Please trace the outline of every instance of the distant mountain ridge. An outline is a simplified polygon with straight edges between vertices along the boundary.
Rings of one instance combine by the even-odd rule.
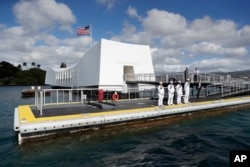
[[[210,73],[221,75],[231,75],[233,77],[237,78],[242,77],[246,77],[250,78],[250,70],[240,70],[242,71],[238,71],[226,72],[212,72]]]

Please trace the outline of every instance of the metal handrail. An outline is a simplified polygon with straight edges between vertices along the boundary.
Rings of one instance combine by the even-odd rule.
[[[40,112],[42,115],[42,111],[45,106],[53,105],[72,104],[84,104],[88,102],[89,101],[98,101],[98,89],[89,88],[89,89],[85,88],[83,89],[79,88],[77,89],[41,89],[37,94],[35,97],[35,105],[36,107]],[[153,88],[144,87],[146,88],[141,87],[140,89],[138,88],[128,88],[128,92],[123,94],[118,92],[122,92],[121,90],[108,89],[102,90],[105,92],[103,101],[106,102],[114,102],[112,99],[112,95],[116,90],[119,94],[119,98],[120,100],[124,99],[128,100],[135,99],[156,98],[158,97],[158,91],[157,86]],[[196,96],[196,91],[195,87],[194,89],[190,88],[190,92],[195,92],[195,95],[192,95],[192,93],[190,93],[190,97],[195,96]],[[205,92],[203,91],[206,89],[202,89],[201,94],[201,96],[205,96]],[[167,97],[167,87],[165,87],[165,97]],[[50,96],[45,96],[45,92],[50,92]]]
[[[241,93],[248,92],[250,91],[250,84],[249,80],[248,82],[244,81],[246,82],[239,82],[226,85],[223,85],[222,88],[222,97],[228,96]]]
[[[97,101],[98,99],[98,89],[90,88],[78,88],[76,89],[42,89],[38,91],[36,91],[35,100],[35,107],[40,111],[41,115],[42,113],[43,106],[52,105],[70,104],[77,103],[85,103],[88,101]],[[155,91],[156,87],[151,89],[147,87],[143,88],[143,85],[140,89],[138,88],[128,88],[128,93],[124,94],[120,94],[119,100],[120,99],[128,99],[128,100],[136,98],[139,99],[146,98],[150,98],[156,94]],[[112,95],[115,91],[120,92],[122,92],[122,90],[107,89],[103,90],[105,92],[103,100],[107,102],[112,102]],[[45,92],[49,92],[50,94],[49,96],[45,96]]]
[[[41,115],[42,115],[43,106],[48,105],[54,104],[58,105],[61,104],[84,103],[87,101],[97,101],[97,95],[98,89],[88,88],[90,89],[84,88],[85,89],[78,88],[76,89],[46,89],[36,90],[35,97],[35,107],[39,110]],[[201,82],[206,82],[210,81],[210,85],[208,85],[207,89],[203,89],[204,96],[216,94],[221,94],[222,97],[236,94],[244,92],[250,91],[250,82],[245,81],[241,79],[229,78],[223,77],[219,75],[209,74],[204,73],[199,75]],[[124,76],[125,80],[142,81],[146,80],[152,82],[162,81],[163,82],[167,82],[169,78],[173,77],[177,77],[177,79],[184,81],[184,74],[178,73],[161,75],[149,74],[127,74]],[[121,94],[120,100],[121,99],[142,98],[146,98],[157,97],[157,87],[149,89],[146,85],[145,90],[143,87],[137,88],[128,88],[127,94]],[[116,91],[121,92],[123,90],[105,89],[104,101],[112,101],[112,93]],[[50,92],[50,96],[45,96],[46,92]],[[192,92],[196,91],[192,88]],[[208,92],[204,92],[205,90]]]
[[[141,82],[139,81],[150,82],[169,82],[169,79],[175,78],[177,81],[185,82],[185,74],[180,72],[179,73],[175,73],[157,74],[150,73],[146,74],[125,74],[124,76],[124,80],[126,81]],[[243,80],[241,79],[233,78],[225,76],[223,76],[215,74],[207,73],[201,73],[198,75],[199,80],[203,83],[218,84],[225,84],[237,82],[241,82]],[[195,82],[195,75],[194,73],[190,73],[188,76],[188,78],[192,81],[190,82]]]
[[[38,111],[40,111],[40,115],[44,114],[43,113],[42,111],[43,107],[43,96],[45,95],[45,91],[44,93],[43,91],[39,89],[40,90],[35,90],[35,106]]]

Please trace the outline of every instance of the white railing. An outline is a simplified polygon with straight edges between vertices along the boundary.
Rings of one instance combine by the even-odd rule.
[[[185,82],[185,74],[183,73],[168,73],[164,74],[126,74],[124,75],[124,79],[125,81],[136,82],[164,82],[168,83],[170,79],[174,79],[177,81]],[[228,78],[225,76],[218,75],[214,74],[206,73],[200,73],[198,76],[199,80],[203,83],[220,84],[222,84],[226,82],[232,82],[233,80],[237,80],[239,79],[234,79]],[[192,83],[195,82],[195,75],[193,74],[189,74],[188,77],[191,81]]]
[[[222,98],[224,96],[228,96],[239,93],[249,91],[249,85],[250,83],[238,78],[231,78],[231,75],[223,76],[215,74],[205,73],[201,73],[198,75],[198,79],[202,82],[200,83],[204,83],[208,84],[206,95],[222,94]],[[154,84],[161,81],[162,82],[168,83],[170,79],[173,79],[177,81],[181,81],[183,84],[185,81],[185,74],[181,72],[177,73],[156,74],[128,74],[124,75],[124,80],[128,82],[141,82],[154,83]],[[195,75],[192,73],[188,75],[188,77],[191,81],[191,83],[195,83]]]
[[[48,105],[53,105],[70,104],[77,103],[82,104],[86,103],[90,101],[98,101],[98,89],[88,89],[43,89],[35,91],[35,106],[37,110],[39,110],[40,114],[42,115],[43,108]],[[205,88],[201,88],[200,97],[203,97],[211,95],[219,94],[223,97],[250,91],[250,82],[233,82],[223,85],[209,85]],[[118,92],[120,100],[124,99],[128,100],[133,99],[158,98],[157,86],[151,89],[147,88],[128,88],[127,93],[122,93],[116,90],[108,89],[103,90],[104,94],[103,95],[103,102],[113,102],[112,97],[113,93],[116,91]],[[195,86],[192,88],[190,88],[190,98],[194,98],[197,94],[197,90]],[[167,89],[165,86],[165,97],[167,97]],[[49,92],[49,96],[44,95]]]
[[[43,90],[37,89],[39,90],[35,90],[35,106],[38,111],[39,109],[40,115],[44,114],[42,113],[43,105],[43,95],[45,95],[45,92],[41,91]]]
[[[86,89],[42,89],[38,91],[36,91],[35,98],[35,106],[37,110],[39,110],[41,115],[42,115],[42,111],[45,106],[52,105],[73,104],[83,104],[92,101],[98,101],[98,89],[88,89],[84,88]],[[123,93],[123,94],[119,91],[111,89],[107,89],[103,90],[104,94],[103,95],[103,101],[105,102],[109,102],[113,103],[114,102],[112,98],[113,93],[116,92],[119,94],[119,100],[128,99],[126,100],[135,99],[141,99],[150,98],[156,95],[157,95],[156,89],[150,89],[146,88],[144,89],[143,87],[139,89],[137,88],[129,88],[127,93]],[[49,95],[45,96],[45,93],[48,93],[49,91]]]
[[[248,92],[250,91],[250,82],[244,81],[246,82],[237,82],[225,85],[222,86],[222,97],[228,96],[232,95],[237,94]]]
[[[53,105],[57,105],[78,104],[85,104],[88,102],[97,102],[98,100],[98,89],[88,89],[84,88],[86,89],[42,89],[38,91],[36,91],[35,100],[35,104],[37,111],[38,109],[41,115],[42,115],[43,110],[46,106]],[[108,89],[103,90],[104,94],[103,95],[103,102],[108,102],[113,103],[112,97],[113,93],[117,91],[119,95],[119,100],[144,99],[150,99],[148,98],[157,99],[158,97],[158,92],[157,85],[155,88],[151,88],[151,89],[145,87],[145,89],[143,88],[137,89],[139,88],[129,88],[127,92],[128,93],[121,93],[121,91],[114,90]],[[195,97],[197,93],[197,92],[196,88],[190,88],[190,98]],[[206,89],[202,89],[200,94],[200,98],[206,95],[205,90]],[[167,91],[167,87],[165,87],[165,97],[166,99],[168,95]],[[49,91],[49,95],[45,96],[45,93],[48,93]]]
[[[209,85],[208,84],[207,88],[206,92],[207,90],[206,94],[207,96],[212,95],[221,94],[222,93],[221,90],[221,85],[216,86],[218,85]]]

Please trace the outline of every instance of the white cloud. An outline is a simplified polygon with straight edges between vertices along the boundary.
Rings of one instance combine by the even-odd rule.
[[[233,41],[232,39],[229,43],[230,45],[235,46],[245,46],[250,47],[250,25],[245,25],[243,28],[237,31],[237,35],[235,37]]]
[[[189,28],[195,38],[197,38],[201,40],[217,40],[221,39],[225,40],[229,38],[229,39],[233,36],[235,35],[236,30],[237,26],[236,25],[233,21],[229,20],[212,20],[210,17],[206,16],[205,17],[200,19],[196,19],[190,23]]]
[[[223,19],[217,20],[206,16],[192,20],[188,20],[183,16],[177,13],[172,13],[164,10],[152,9],[145,13],[140,14],[136,8],[129,6],[126,11],[128,17],[137,19],[136,24],[130,23],[127,19],[123,20],[123,26],[121,34],[115,35],[110,38],[113,40],[139,44],[146,44],[151,46],[151,48],[154,66],[156,71],[175,72],[182,72],[186,67],[190,67],[190,71],[195,67],[199,67],[201,71],[231,71],[249,68],[250,60],[250,25],[244,25],[240,29],[235,21]],[[20,25],[13,27],[8,27],[0,23],[0,55],[4,60],[16,63],[20,63],[25,62],[30,63],[34,61],[42,66],[47,65],[59,65],[63,61],[69,64],[80,58],[90,46],[92,37],[88,36],[61,39],[53,35],[53,32],[58,31],[73,32],[71,25],[76,22],[76,18],[65,4],[56,2],[55,0],[29,0],[31,1],[22,0],[17,3],[13,9],[16,18]],[[106,6],[110,11],[118,1],[114,0],[97,0],[97,2]]]
[[[27,30],[29,30],[33,32],[38,32],[45,29],[52,28],[58,25],[59,25],[60,29],[63,30],[67,31],[72,32],[71,24],[75,22],[76,20],[75,16],[73,15],[71,11],[66,5],[62,3],[58,3],[54,0],[35,0],[31,1],[19,1],[14,7],[14,12],[16,16],[19,23]]]
[[[129,6],[127,12],[127,13],[130,17],[137,18],[139,20],[141,20],[142,17],[139,15],[138,16],[137,10],[133,7]]]
[[[39,0],[27,1],[23,0],[16,3],[13,9],[20,26],[12,27],[8,27],[4,25],[0,25],[0,41],[5,41],[0,43],[0,57],[2,57],[4,61],[8,61],[16,65],[25,62],[29,64],[33,62],[40,64],[43,69],[47,65],[60,65],[61,62],[73,63],[77,59],[82,56],[86,50],[90,47],[91,40],[90,36],[77,37],[73,38],[60,39],[53,35],[52,34],[52,30],[61,31],[72,32],[71,24],[75,23],[76,19],[69,8],[65,4],[59,3],[53,0]]]
[[[218,58],[214,58],[212,59],[206,59],[198,61],[192,63],[191,68],[194,69],[195,67],[199,67],[201,73],[202,72],[210,72],[219,71],[223,72],[234,71],[244,70],[249,69],[249,63],[250,63],[249,59],[243,59],[243,60],[235,58],[224,58],[222,59]]]
[[[223,47],[220,45],[214,43],[204,42],[200,42],[202,43],[194,44],[193,44],[190,50],[194,53],[205,54],[229,55],[234,56],[234,55],[238,56],[242,56],[247,55],[248,51],[244,47],[234,48],[227,48]]]
[[[105,7],[109,10],[113,9],[113,8],[117,2],[117,0],[96,0],[97,3],[102,5],[107,6]]]
[[[1,52],[8,52],[16,50],[23,51],[23,52],[27,51],[27,52],[31,50],[32,49],[32,45],[35,43],[35,39],[31,38],[26,36],[25,32],[22,27],[10,27],[12,28],[0,30],[1,34],[0,39],[1,41],[5,41],[0,43]]]
[[[145,44],[150,44],[152,39],[150,34],[147,33],[143,31],[138,31],[136,26],[128,23],[126,20],[124,23],[124,26],[122,30],[122,34],[118,36],[114,36],[110,39],[112,40],[119,41],[124,41],[132,43]]]
[[[238,28],[237,23],[231,20],[215,20],[207,16],[189,21],[181,15],[162,10],[154,9],[148,11],[146,16],[140,19],[143,29],[141,30],[127,22],[127,23],[123,30],[127,29],[129,24],[133,29],[133,31],[122,31],[122,34],[113,38],[120,41],[143,44],[149,44],[151,47],[156,48],[152,53],[154,65],[156,71],[166,71],[170,72],[175,71],[183,71],[186,66],[193,68],[197,66],[205,69],[209,71],[217,71],[216,69],[231,71],[238,70],[239,68],[246,68],[246,60],[250,59],[249,51],[250,41],[250,26],[246,24],[243,28]],[[139,16],[138,12],[133,8],[129,8],[129,16]],[[237,62],[237,66],[231,65],[234,61]]]
[[[178,14],[170,13],[166,11],[155,9],[153,9],[149,11],[147,17],[144,18],[142,22],[144,28],[148,33],[152,33],[152,35],[156,36],[169,35],[182,32],[185,29],[186,25],[186,19]]]

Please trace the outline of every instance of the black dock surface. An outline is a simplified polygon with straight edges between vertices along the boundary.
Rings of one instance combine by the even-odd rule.
[[[158,102],[157,99],[144,99],[136,100],[132,99],[134,100],[128,100],[113,102],[115,103],[109,102],[90,102],[82,104],[67,104],[53,105],[43,106],[42,112],[42,116],[40,113],[35,107],[31,107],[33,113],[36,118],[46,117],[59,116],[69,115],[80,114],[92,113],[99,112],[103,112],[121,110],[130,109],[143,108],[157,106]],[[196,98],[191,98],[190,101],[192,103],[204,101],[216,100],[220,99],[220,96],[216,96],[202,97],[198,99]],[[167,98],[165,98],[163,103],[167,108]]]

